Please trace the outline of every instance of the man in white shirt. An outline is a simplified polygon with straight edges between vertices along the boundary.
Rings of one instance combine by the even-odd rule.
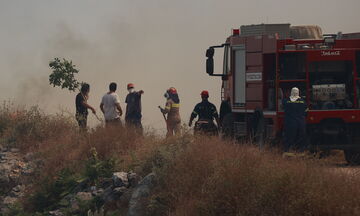
[[[106,124],[112,123],[121,124],[120,116],[122,116],[122,110],[121,108],[119,99],[117,94],[115,93],[117,88],[117,84],[115,83],[110,83],[109,88],[109,92],[105,94],[102,98],[101,105],[100,103],[100,108],[104,115]]]

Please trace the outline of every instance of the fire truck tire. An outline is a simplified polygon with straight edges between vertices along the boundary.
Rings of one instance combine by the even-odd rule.
[[[227,113],[222,120],[221,125],[222,123],[222,130],[223,138],[234,138],[234,117],[232,113]]]
[[[358,165],[360,164],[360,151],[344,150],[345,158],[346,160],[349,164]]]
[[[264,116],[262,110],[255,110],[254,117],[253,121],[255,122],[254,133],[254,141],[257,146],[262,147],[263,147],[264,143],[265,135],[265,130],[264,132],[265,126],[265,121]]]

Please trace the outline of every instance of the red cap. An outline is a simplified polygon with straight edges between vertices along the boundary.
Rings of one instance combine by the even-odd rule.
[[[133,83],[129,83],[127,86],[128,89],[133,88],[134,88],[134,84]]]
[[[204,97],[209,97],[209,92],[205,90],[201,92],[201,96]]]
[[[177,94],[177,90],[173,87],[172,87],[170,88],[169,88],[168,92],[172,94]]]

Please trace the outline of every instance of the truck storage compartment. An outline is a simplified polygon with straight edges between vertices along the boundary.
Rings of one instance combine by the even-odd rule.
[[[290,24],[260,24],[256,25],[244,25],[240,26],[241,36],[250,36],[269,35],[273,35],[278,34],[279,38],[281,39],[285,39],[290,37]]]

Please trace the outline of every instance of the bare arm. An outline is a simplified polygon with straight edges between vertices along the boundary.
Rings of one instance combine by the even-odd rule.
[[[104,104],[102,102],[100,105],[100,108],[103,114],[105,113],[104,108]]]
[[[92,111],[95,115],[96,113],[95,109],[91,106],[85,101],[83,101],[82,104],[83,106],[91,110],[92,110]]]
[[[123,112],[121,107],[119,103],[116,103],[117,110],[119,111],[119,115],[122,116]]]

